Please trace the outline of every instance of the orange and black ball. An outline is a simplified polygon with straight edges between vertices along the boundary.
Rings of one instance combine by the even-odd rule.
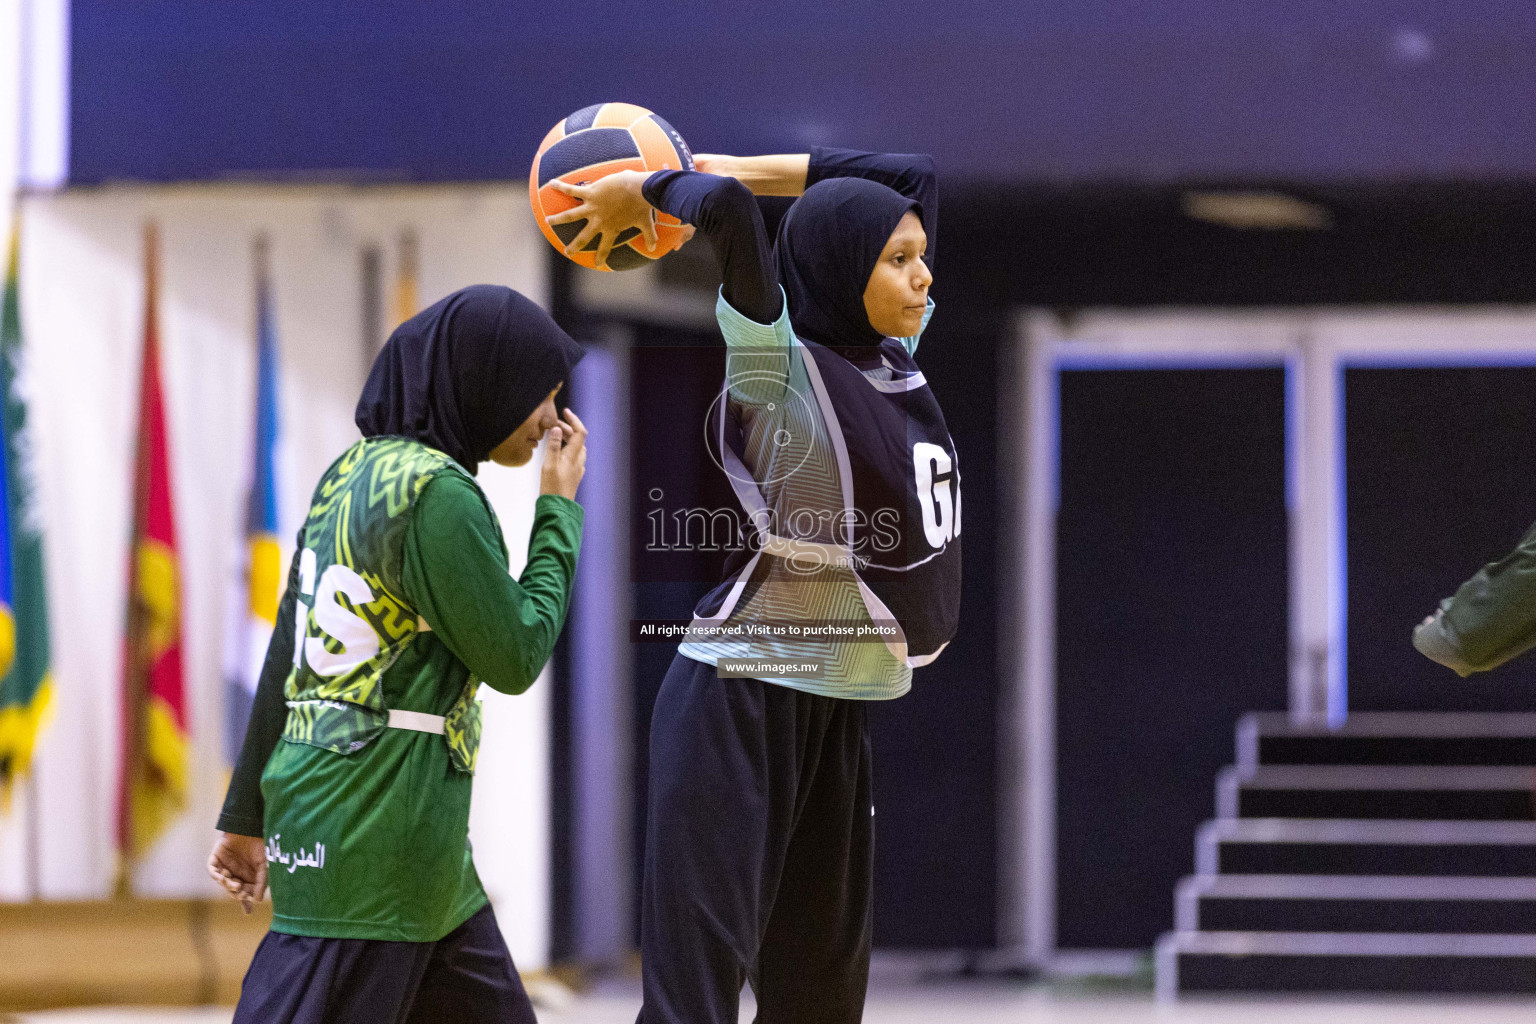
[[[530,172],[530,200],[535,218],[546,238],[561,252],[586,224],[585,220],[551,226],[545,218],[580,205],[578,200],[551,186],[556,179],[571,184],[585,184],[617,171],[693,170],[693,155],[680,135],[664,119],[642,107],[617,101],[587,106],[563,119],[550,130],[539,147]],[[655,252],[647,252],[640,230],[631,228],[618,235],[604,268],[596,268],[597,237],[570,258],[584,267],[623,271],[645,266],[682,244],[684,227],[676,218],[659,212],[654,213],[658,244]]]

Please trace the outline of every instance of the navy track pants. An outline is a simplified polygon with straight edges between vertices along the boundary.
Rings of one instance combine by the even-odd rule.
[[[233,1024],[535,1024],[536,1018],[489,903],[436,943],[306,937],[269,931],[261,942],[245,977]]]
[[[637,1024],[737,1024],[741,986],[749,982],[758,998],[758,1024],[854,1024],[861,1020],[869,969],[872,917],[873,835],[870,745],[864,703],[809,694],[757,679],[717,679],[715,668],[678,654],[666,675],[655,706],[650,741],[648,812],[641,919],[644,1002]]]

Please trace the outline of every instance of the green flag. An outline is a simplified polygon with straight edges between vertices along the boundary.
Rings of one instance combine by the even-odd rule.
[[[52,692],[41,523],[35,484],[35,457],[28,426],[19,295],[19,215],[11,230],[0,314],[0,427],[3,431],[0,480],[0,615],[0,811],[8,806],[15,781],[27,772]]]

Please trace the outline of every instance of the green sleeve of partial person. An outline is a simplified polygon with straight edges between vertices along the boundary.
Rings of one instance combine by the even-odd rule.
[[[1414,644],[1422,653],[1464,675],[1495,668],[1536,646],[1536,525],[1531,526],[1512,553],[1485,566],[1441,604],[1432,618],[1415,629]]]
[[[510,577],[506,550],[490,506],[473,483],[455,474],[443,473],[434,478],[418,497],[405,539],[402,578],[407,597],[434,632],[476,677],[500,692],[520,694],[532,684],[550,656],[567,614],[580,542],[583,511],[577,503],[558,495],[542,495],[537,499],[527,562],[519,579]]]

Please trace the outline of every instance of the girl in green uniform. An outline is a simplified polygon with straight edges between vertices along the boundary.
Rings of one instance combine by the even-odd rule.
[[[586,430],[574,413],[557,414],[554,398],[582,351],[537,305],[507,287],[477,286],[457,292],[400,325],[376,359],[356,412],[363,439],[346,450],[320,479],[303,527],[209,863],[210,874],[249,907],[270,885],[275,917],[244,981],[236,1022],[531,1021],[535,1020],[476,873],[467,839],[471,784],[480,737],[479,684],[517,695],[531,685],[549,656],[567,611],[584,513],[573,499],[584,469]],[[513,580],[497,516],[474,478],[479,462],[526,465],[542,436],[547,446],[526,568]]]

